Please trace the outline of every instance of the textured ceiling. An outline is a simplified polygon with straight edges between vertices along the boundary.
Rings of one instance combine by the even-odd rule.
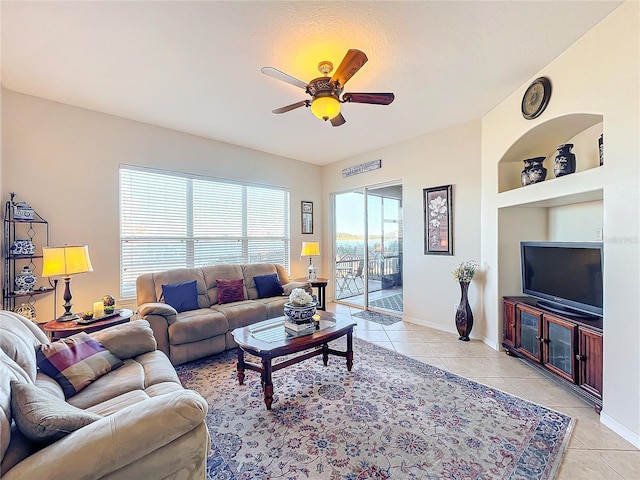
[[[316,2],[107,2],[1,2],[1,37],[2,85],[11,90],[322,165],[483,116],[618,6],[620,1]],[[270,110],[308,98],[303,90],[261,74],[261,66],[272,66],[306,82],[318,76],[317,63],[326,59],[337,65],[350,47],[365,51],[370,61],[350,80],[345,91],[366,92],[395,92],[396,100],[389,106],[345,104],[342,111],[348,123],[338,128],[316,119],[306,107],[276,116]]]

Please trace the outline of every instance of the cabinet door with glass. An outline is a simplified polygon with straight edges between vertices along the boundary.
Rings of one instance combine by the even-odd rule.
[[[542,361],[541,349],[542,327],[542,314],[539,310],[531,308],[522,304],[517,304],[516,309],[517,325],[519,325],[519,334],[517,338],[517,345],[518,351],[530,359],[540,362]]]
[[[545,367],[562,377],[574,383],[577,378],[577,373],[575,355],[576,325],[559,318],[552,315],[544,314],[542,342],[543,348],[543,362]]]

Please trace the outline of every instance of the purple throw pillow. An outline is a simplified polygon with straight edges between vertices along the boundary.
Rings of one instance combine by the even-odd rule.
[[[246,299],[244,291],[243,279],[225,280],[227,279],[218,279],[216,280],[218,291],[218,302],[219,304],[241,301]]]

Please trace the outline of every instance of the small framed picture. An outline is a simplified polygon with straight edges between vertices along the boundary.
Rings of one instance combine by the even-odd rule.
[[[453,255],[452,212],[452,185],[447,185],[436,187],[423,189],[424,215],[424,253],[434,255]]]
[[[302,229],[302,234],[313,234],[313,203],[308,201],[301,201]]]

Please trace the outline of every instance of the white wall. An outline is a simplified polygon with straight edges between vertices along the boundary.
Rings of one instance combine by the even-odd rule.
[[[480,258],[480,163],[480,121],[473,121],[432,134],[422,136],[324,167],[322,174],[324,211],[323,220],[323,245],[332,245],[333,227],[330,223],[330,194],[370,185],[385,183],[395,180],[403,184],[404,244],[403,273],[404,317],[447,331],[456,333],[453,306],[460,298],[459,287],[452,277],[451,270],[463,261]],[[454,256],[424,255],[423,188],[453,184]],[[475,322],[471,337],[483,337],[487,324],[482,313],[481,295],[483,275],[481,271],[474,280],[470,289],[470,298]],[[342,169],[376,159],[382,159],[381,169],[345,178],[341,176]],[[325,276],[333,271],[330,255],[325,255],[322,271]]]
[[[640,44],[640,3],[633,1],[625,3],[532,78],[548,76],[553,84],[553,91],[547,110],[537,119],[528,122],[520,116],[520,101],[529,81],[482,119],[482,264],[489,272],[518,267],[501,265],[496,247],[504,234],[498,223],[500,199],[498,193],[498,161],[511,145],[531,129],[550,119],[573,113],[599,114],[603,116],[605,163],[603,167],[589,171],[579,178],[603,191],[603,206],[605,258],[604,343],[604,404],[600,420],[635,445],[640,447],[640,322],[638,318],[640,303],[639,259],[640,121]],[[500,319],[500,283],[497,275],[489,274],[484,295],[487,318]],[[582,233],[592,239],[598,223],[596,218]],[[492,340],[498,340],[502,330],[497,328],[489,334]]]
[[[129,164],[220,178],[280,186],[290,189],[292,224],[291,228],[292,276],[306,276],[306,264],[298,258],[302,240],[318,240],[322,233],[322,224],[318,219],[323,215],[319,183],[299,180],[320,177],[320,167],[281,157],[141,123],[3,90],[2,115],[2,155],[1,198],[6,201],[11,191],[16,191],[20,201],[27,201],[50,225],[52,245],[88,243],[95,272],[76,276],[72,282],[74,311],[90,310],[93,302],[106,293],[119,294],[119,164]],[[313,235],[301,235],[300,207],[302,199],[314,202],[315,230]],[[53,295],[40,296],[36,305],[39,322],[53,318]],[[59,288],[57,314],[61,314],[62,290]]]

